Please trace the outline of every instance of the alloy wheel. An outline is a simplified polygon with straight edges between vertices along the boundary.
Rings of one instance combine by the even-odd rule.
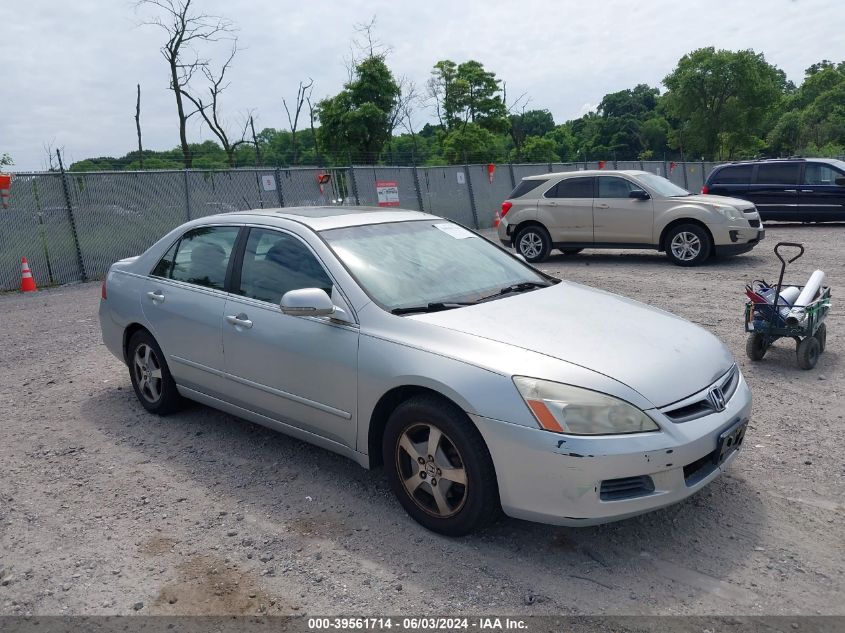
[[[541,236],[534,232],[527,232],[519,239],[519,252],[525,257],[530,259],[538,257],[542,253],[543,247],[543,242]]]
[[[395,450],[397,467],[405,490],[414,503],[427,513],[439,518],[448,518],[458,513],[463,507],[467,497],[467,472],[462,457],[452,440],[437,427],[426,423],[410,425],[400,436]]]
[[[694,233],[686,231],[681,231],[675,235],[672,239],[670,246],[673,254],[678,260],[686,262],[694,260],[700,254],[702,247],[700,239]]]
[[[155,403],[161,398],[162,386],[162,373],[161,364],[155,351],[147,343],[143,343],[137,346],[134,357],[133,370],[137,385],[142,396],[150,403]]]

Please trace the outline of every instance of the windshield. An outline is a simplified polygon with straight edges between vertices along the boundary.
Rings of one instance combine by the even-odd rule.
[[[546,286],[552,282],[486,240],[456,224],[440,219],[432,220],[397,222],[341,228],[324,231],[320,234],[370,297],[387,310],[442,303],[478,301],[516,284]]]
[[[666,197],[690,196],[690,192],[674,184],[664,177],[648,173],[637,174],[635,178],[660,195]]]

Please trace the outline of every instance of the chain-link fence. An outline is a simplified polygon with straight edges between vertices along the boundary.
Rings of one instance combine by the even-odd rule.
[[[489,228],[502,201],[523,177],[543,173],[602,168],[639,169],[662,175],[690,191],[698,191],[716,163],[652,161],[476,165],[432,167],[360,166],[336,168],[263,168],[214,171],[210,170],[18,173],[13,176],[8,207],[0,210],[0,291],[20,287],[20,257],[26,256],[39,286],[101,278],[113,261],[141,253],[164,233],[186,221],[218,213],[260,208],[347,204],[395,207],[425,211],[474,228]]]

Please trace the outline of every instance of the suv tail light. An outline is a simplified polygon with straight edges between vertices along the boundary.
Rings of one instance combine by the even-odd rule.
[[[701,189],[701,194],[709,194],[709,189],[707,185],[703,185]]]
[[[512,207],[513,206],[511,202],[507,201],[506,201],[501,204],[501,212],[500,217],[504,218],[508,212]]]

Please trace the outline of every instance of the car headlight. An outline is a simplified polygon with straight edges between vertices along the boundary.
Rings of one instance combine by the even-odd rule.
[[[713,208],[727,219],[732,220],[738,220],[743,219],[742,213],[736,208],[732,206],[726,205],[714,204]]]
[[[641,410],[622,400],[598,392],[550,381],[516,375],[513,380],[519,392],[543,429],[559,433],[578,435],[625,434],[660,430],[657,424]]]

